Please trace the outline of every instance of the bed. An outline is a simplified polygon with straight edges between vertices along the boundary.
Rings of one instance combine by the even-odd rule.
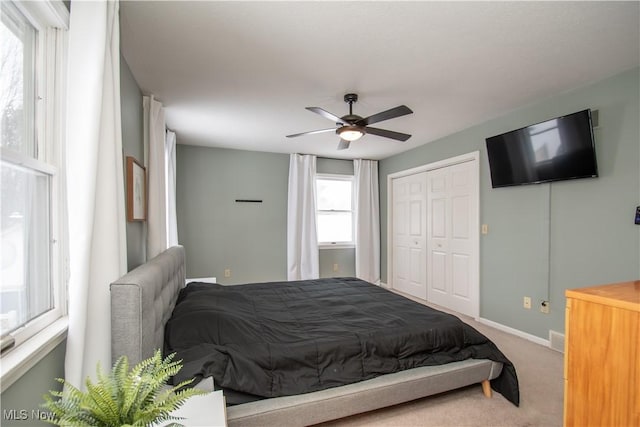
[[[454,317],[425,307],[381,288],[352,278],[330,279],[326,281],[269,283],[227,286],[192,282],[185,288],[185,254],[182,246],[174,246],[111,284],[112,340],[112,359],[126,354],[132,365],[152,355],[156,348],[177,352],[185,364],[180,374],[198,379],[212,375],[217,387],[225,390],[225,397],[232,405],[227,408],[227,425],[310,425],[348,416],[475,384],[481,384],[485,395],[490,396],[491,387],[515,404],[519,403],[518,384],[514,367],[488,339]],[[383,302],[394,306],[385,314],[397,330],[392,333],[367,333],[363,322],[373,313],[381,311],[370,298],[381,293],[392,298]],[[457,332],[437,332],[423,326],[407,327],[403,312],[428,309],[428,317],[437,316],[443,323],[454,325]],[[269,317],[278,325],[286,324],[285,333],[291,333],[291,324],[304,323],[304,338],[292,337],[274,345],[277,327],[264,326]],[[426,354],[406,344],[415,339],[423,328],[431,349]],[[347,319],[328,337],[319,333],[336,327],[323,323],[328,318],[343,318]],[[292,299],[288,310],[277,310],[274,302],[295,294],[302,298]],[[206,300],[223,302],[214,310],[214,322],[200,312],[208,311]],[[303,321],[290,321],[298,316],[295,306],[313,315]],[[383,335],[383,341],[366,344],[362,335]],[[345,308],[337,303],[349,297],[345,292],[358,297]],[[254,330],[248,339],[237,338],[239,329]],[[327,341],[333,358],[329,359],[319,350]],[[389,357],[367,362],[368,354],[381,353]],[[217,335],[223,342],[206,342],[202,335]],[[250,387],[236,386],[231,380],[238,375],[245,375],[239,382]],[[324,300],[325,305],[314,308],[307,303],[313,300]],[[390,338],[403,329],[407,329],[405,339]],[[454,335],[453,345],[442,341],[444,335]],[[346,341],[348,335],[356,336],[357,346]],[[281,362],[270,360],[280,353],[287,359]],[[274,365],[286,367],[282,373],[273,373]],[[256,353],[258,360],[246,360],[246,355]],[[231,314],[220,311],[220,307],[231,308]],[[219,347],[231,340],[231,348]],[[205,330],[194,328],[199,324],[207,326]],[[299,346],[302,350],[301,356],[294,353]],[[322,294],[323,287],[331,290],[328,294]],[[210,323],[221,324],[211,329]],[[355,359],[359,362],[354,365],[348,364]]]

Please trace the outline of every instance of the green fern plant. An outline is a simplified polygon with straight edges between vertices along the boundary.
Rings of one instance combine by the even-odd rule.
[[[47,421],[53,424],[63,426],[119,427],[124,426],[140,427],[154,425],[167,421],[176,421],[181,418],[170,415],[172,411],[178,408],[190,397],[208,392],[193,388],[186,388],[193,380],[184,381],[171,388],[163,387],[168,379],[174,375],[182,368],[181,361],[173,361],[174,353],[163,359],[158,349],[153,356],[140,362],[130,371],[126,356],[120,357],[115,363],[110,373],[106,374],[102,371],[99,364],[97,370],[97,383],[92,383],[89,377],[86,381],[86,392],[81,391],[63,379],[55,379],[66,386],[64,391],[51,391],[44,396],[45,402],[43,406],[51,412],[51,417]]]

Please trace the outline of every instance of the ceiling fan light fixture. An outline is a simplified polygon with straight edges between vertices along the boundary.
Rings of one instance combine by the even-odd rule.
[[[355,141],[361,138],[365,133],[364,129],[362,127],[353,125],[346,125],[337,129],[336,133],[343,139],[350,142]]]
[[[405,141],[411,137],[411,135],[393,131],[371,127],[368,125],[413,113],[407,106],[403,105],[371,115],[367,117],[363,117],[353,114],[353,105],[358,99],[357,94],[349,93],[344,96],[344,101],[349,104],[349,114],[341,117],[327,111],[319,107],[306,107],[306,109],[334,122],[338,128],[323,129],[319,130],[287,135],[288,138],[333,131],[341,138],[337,149],[342,150],[347,149],[350,143],[359,139],[366,134],[370,134],[399,141]]]

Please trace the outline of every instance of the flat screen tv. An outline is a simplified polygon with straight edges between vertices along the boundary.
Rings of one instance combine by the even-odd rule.
[[[493,188],[555,181],[598,176],[591,112],[592,111],[588,109],[491,137],[486,139],[488,157]]]

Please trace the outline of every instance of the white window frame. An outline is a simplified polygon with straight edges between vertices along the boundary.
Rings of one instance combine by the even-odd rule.
[[[350,181],[352,189],[351,194],[351,207],[352,219],[351,223],[352,233],[352,240],[349,242],[318,242],[319,249],[332,249],[355,248],[355,184],[354,175],[335,174],[323,173],[317,173],[315,178],[317,186],[317,180]],[[319,223],[318,219],[318,215],[321,211],[317,206],[317,199],[316,201],[316,222]]]
[[[63,183],[61,176],[63,163],[64,119],[67,37],[64,30],[68,29],[69,12],[61,0],[35,1],[12,1],[13,5],[20,11],[37,31],[36,39],[34,103],[35,157],[4,148],[0,151],[3,160],[46,174],[50,177],[50,235],[52,239],[50,249],[50,272],[53,296],[53,309],[33,319],[10,334],[14,341],[13,346],[0,355],[1,369],[0,383],[2,393],[18,379],[65,339],[68,322],[67,317],[66,269],[63,255],[66,251],[66,237],[63,213],[65,209]]]

